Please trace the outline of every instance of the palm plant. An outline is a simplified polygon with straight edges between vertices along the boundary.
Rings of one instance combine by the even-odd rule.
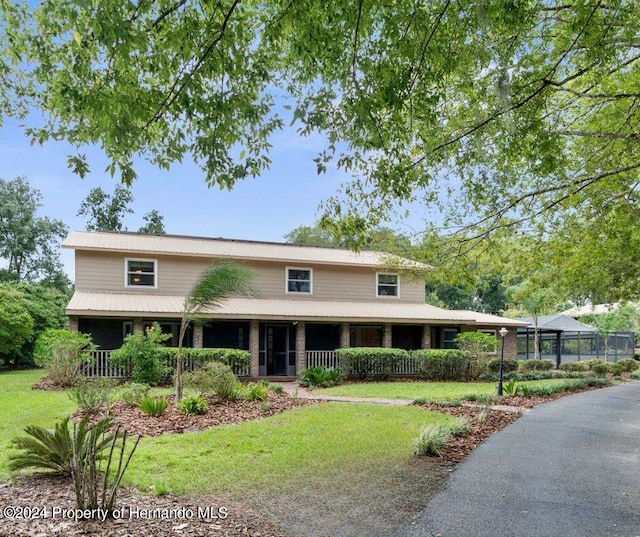
[[[11,471],[16,471],[31,468],[50,470],[57,475],[70,476],[72,469],[72,453],[80,453],[86,450],[87,440],[90,430],[94,429],[99,434],[103,435],[103,440],[95,447],[97,456],[106,448],[113,439],[113,435],[104,434],[112,427],[112,422],[106,419],[99,422],[94,426],[88,426],[88,415],[76,427],[70,427],[70,418],[66,417],[54,425],[54,429],[31,425],[25,427],[26,436],[17,437],[12,440],[12,445],[20,451],[10,455],[8,466]]]
[[[200,276],[185,299],[179,335],[177,359],[175,377],[175,396],[177,401],[181,401],[183,394],[183,384],[182,380],[183,366],[182,348],[185,334],[192,321],[202,318],[203,314],[220,305],[231,296],[255,296],[255,292],[251,285],[254,273],[248,268],[233,262],[221,262],[208,267]]]

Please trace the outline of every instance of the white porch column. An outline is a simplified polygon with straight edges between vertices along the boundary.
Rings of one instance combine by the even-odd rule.
[[[143,333],[144,329],[143,324],[143,319],[139,318],[134,318],[133,323],[133,333],[136,334]]]

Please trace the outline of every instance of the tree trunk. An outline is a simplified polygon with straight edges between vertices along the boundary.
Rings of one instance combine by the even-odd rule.
[[[177,402],[182,400],[183,394],[182,371],[183,373],[183,360],[182,351],[183,341],[189,322],[183,318],[181,323],[179,335],[177,358],[175,376],[175,397]]]

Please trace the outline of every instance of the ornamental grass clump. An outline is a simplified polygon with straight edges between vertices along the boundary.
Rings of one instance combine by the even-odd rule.
[[[189,416],[203,415],[207,413],[208,409],[208,405],[205,396],[201,394],[185,398],[178,403],[178,410],[181,414]]]
[[[168,401],[162,397],[146,397],[139,402],[138,406],[142,412],[151,417],[158,417],[162,416],[165,412],[168,405]]]
[[[445,446],[451,439],[453,435],[449,427],[445,424],[436,423],[428,425],[422,428],[418,437],[414,442],[413,451],[416,456],[433,456],[442,457]]]

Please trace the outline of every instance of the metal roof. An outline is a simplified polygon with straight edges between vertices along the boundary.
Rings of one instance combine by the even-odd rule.
[[[93,232],[72,232],[63,243],[62,247],[80,250],[146,253],[151,254],[188,256],[193,257],[222,258],[249,260],[262,260],[374,267],[392,266],[414,270],[425,270],[431,267],[408,259],[379,252],[366,250],[355,252],[347,249],[306,246],[288,244],[214,238],[209,238],[169,235],[150,235],[135,233]]]
[[[565,315],[559,314],[554,315],[538,316],[538,329],[542,331],[561,332],[586,332],[591,333],[596,332],[596,329],[589,325],[585,324]],[[534,330],[535,321],[531,316],[526,318],[521,318],[520,320],[530,323],[529,330]]]
[[[206,317],[226,319],[266,319],[296,321],[381,322],[508,326],[512,327],[525,326],[524,322],[468,311],[451,311],[426,304],[312,300],[241,298],[230,298],[216,308],[209,311]],[[67,308],[67,315],[97,316],[106,317],[111,316],[118,317],[147,315],[151,317],[180,317],[183,310],[184,297],[176,295],[145,295],[130,293],[108,293],[76,291]]]

